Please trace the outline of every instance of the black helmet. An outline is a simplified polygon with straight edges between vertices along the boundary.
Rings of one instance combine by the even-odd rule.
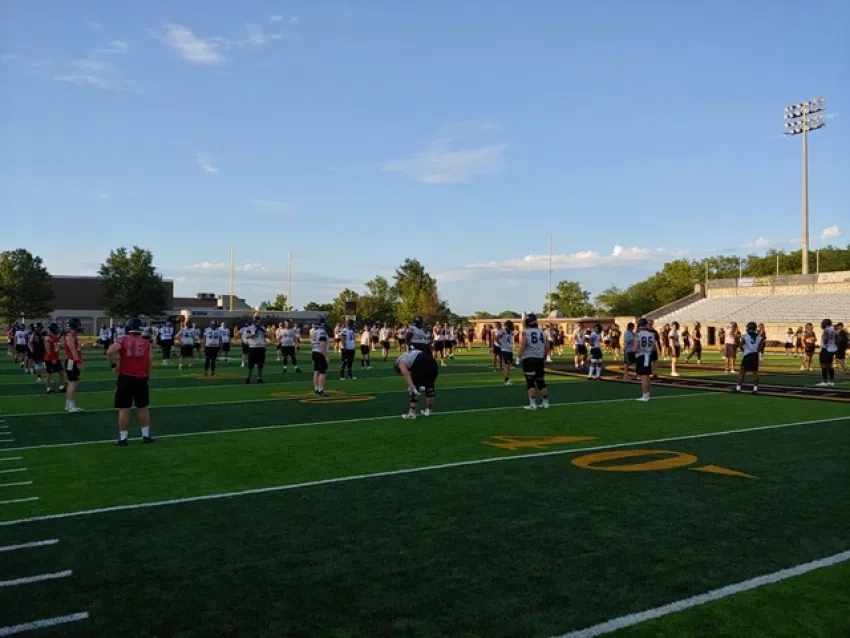
[[[529,313],[526,317],[525,322],[526,326],[530,328],[534,328],[538,327],[538,319],[535,313]]]
[[[324,328],[325,326],[325,317],[321,316],[317,319],[316,324],[315,324],[317,328]]]
[[[50,333],[54,335],[59,335],[60,333],[60,328],[58,323],[54,322],[50,322],[47,328]]]
[[[69,329],[75,332],[82,332],[82,326],[81,321],[77,318],[72,318],[68,320],[68,325]]]
[[[639,328],[647,327],[648,325],[648,320],[642,317],[638,320],[637,324]]]
[[[420,316],[416,316],[413,321],[413,325],[418,328],[421,329],[423,328],[424,322],[423,318]]]
[[[757,326],[756,322],[752,321],[750,321],[749,323],[748,321],[746,328],[747,328],[747,332],[752,333],[756,332],[757,330]]]
[[[143,333],[143,323],[139,317],[133,316],[128,319],[125,325],[125,329],[127,333]]]

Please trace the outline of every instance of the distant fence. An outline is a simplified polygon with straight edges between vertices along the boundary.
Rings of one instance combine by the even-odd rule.
[[[819,273],[803,275],[788,275],[753,277],[744,277],[732,279],[715,279],[706,281],[706,289],[716,293],[722,291],[727,294],[758,295],[768,294],[778,288],[785,289],[777,292],[795,293],[816,292],[816,286],[823,286],[823,292],[850,290],[850,271]]]

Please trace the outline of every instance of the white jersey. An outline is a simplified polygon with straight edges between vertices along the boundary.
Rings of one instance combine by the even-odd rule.
[[[204,342],[206,347],[219,347],[221,342],[221,336],[220,332],[218,328],[207,327],[204,331]]]
[[[433,333],[434,341],[437,342],[441,342],[445,340],[445,330],[441,328],[437,329],[434,329]]]
[[[390,329],[385,327],[380,329],[380,341],[384,342],[390,340],[392,333]]]
[[[161,341],[173,341],[174,337],[174,330],[173,326],[163,326],[160,330],[159,336]]]
[[[785,343],[788,345],[793,345],[795,340],[795,336],[793,332],[791,333],[787,333],[785,339]]]
[[[410,343],[415,345],[424,346],[430,344],[430,339],[428,333],[423,329],[416,326],[411,326],[409,330],[410,334]]]
[[[322,352],[322,343],[328,343],[328,335],[324,328],[318,328],[318,327],[311,330],[311,342],[312,352]]]
[[[512,352],[513,348],[513,334],[508,331],[502,331],[501,336],[500,345],[499,345],[501,352],[506,353]]]
[[[585,334],[583,330],[580,329],[575,332],[574,337],[574,345],[581,346],[585,345]]]
[[[291,329],[282,329],[278,331],[278,340],[281,346],[286,347],[294,347],[296,344],[296,330],[289,328]]]
[[[546,356],[546,348],[547,338],[545,332],[537,328],[529,328],[524,331],[525,341],[525,348],[523,354],[523,359],[544,359]]]
[[[494,348],[501,349],[503,330],[499,329],[494,329],[492,333],[492,341]]]
[[[265,348],[266,344],[266,337],[267,333],[265,328],[262,326],[249,326],[246,330],[245,337],[250,348]]]
[[[680,347],[680,336],[678,330],[671,330],[668,336],[669,344],[673,347]]]
[[[125,329],[122,327],[117,327],[115,330],[115,336],[116,340],[121,337],[125,336]]]
[[[231,337],[230,329],[226,327],[220,327],[217,329],[219,334],[219,338],[222,344],[230,343]]]
[[[400,364],[404,363],[409,370],[419,356],[422,356],[422,352],[418,350],[412,349],[400,355],[395,362],[394,369],[398,371],[400,367]]]
[[[15,344],[18,346],[23,346],[27,345],[28,339],[28,333],[24,330],[19,330],[15,332]]]
[[[602,341],[602,335],[596,331],[590,333],[588,338],[591,348],[600,348]]]
[[[111,331],[109,328],[105,327],[100,330],[100,337],[101,341],[110,341],[111,339]]]
[[[240,331],[240,339],[242,343],[247,343],[248,337],[248,332],[250,328],[247,326],[240,328],[239,333]]]
[[[636,355],[645,357],[647,362],[655,349],[656,341],[655,333],[647,328],[639,330],[635,337]]]
[[[184,328],[180,334],[180,341],[182,345],[194,345],[195,339],[195,330],[191,328]],[[116,333],[116,339],[120,336],[117,330]]]
[[[364,330],[360,337],[360,346],[366,346],[370,345],[371,339],[371,334],[369,330]]]
[[[456,332],[454,327],[449,327],[447,330],[446,335],[448,340],[452,341],[456,340]]]
[[[823,351],[834,353],[838,351],[837,340],[837,332],[831,325],[823,330],[821,340],[821,347]]]
[[[730,327],[724,328],[724,335],[725,339],[724,341],[725,345],[736,345],[737,336],[735,328]]]
[[[760,347],[762,342],[762,338],[761,334],[745,332],[741,338],[742,353],[745,357],[750,354],[758,354],[760,351]]]
[[[633,351],[636,336],[634,332],[630,330],[626,330],[624,334],[624,351],[628,353]]]
[[[406,335],[407,331],[403,328],[399,328],[396,333],[396,337],[399,341],[403,341],[406,339]]]
[[[356,350],[356,340],[357,342],[355,331],[352,329],[347,328],[343,328],[339,330],[339,335],[343,343],[343,348],[347,350]]]

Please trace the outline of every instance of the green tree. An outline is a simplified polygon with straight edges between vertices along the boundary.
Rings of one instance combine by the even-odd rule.
[[[521,318],[522,314],[512,310],[505,310],[498,314],[496,318],[503,319],[517,319]]]
[[[559,282],[552,293],[551,298],[551,306],[552,310],[561,312],[567,317],[579,317],[588,316],[594,314],[594,309],[590,301],[590,293],[582,289],[578,282],[565,280]],[[546,313],[550,304],[546,304],[542,312]]]
[[[321,312],[329,312],[333,310],[333,303],[319,303],[312,301],[304,305],[304,311]]]
[[[397,294],[386,278],[381,276],[378,276],[366,283],[367,292],[358,299],[358,314],[363,320],[384,323],[394,324],[396,319]]]
[[[263,301],[259,306],[259,310],[274,311],[284,311],[288,309],[288,301],[286,295],[282,294],[278,294],[273,302],[269,301]]]
[[[473,319],[491,319],[495,318],[493,314],[486,311],[478,310],[473,313],[471,317]]]
[[[153,266],[153,257],[150,251],[134,246],[130,254],[125,247],[111,251],[105,262],[101,266],[99,272],[101,286],[103,293],[104,306],[112,317],[140,316],[160,316],[167,308],[167,293],[161,276]]]
[[[25,249],[0,252],[0,311],[9,320],[24,318],[34,318],[43,317],[53,310],[51,303],[54,297],[50,275],[42,263],[42,259],[33,255]]]
[[[398,300],[396,311],[396,316],[399,321],[406,324],[413,320],[417,315],[421,315],[427,322],[443,320],[450,311],[445,301],[439,298],[436,279],[430,276],[418,260],[407,258],[401,266],[396,270],[392,289]]]

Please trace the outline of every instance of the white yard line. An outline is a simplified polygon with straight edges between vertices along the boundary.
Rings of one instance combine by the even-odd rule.
[[[19,578],[10,580],[0,581],[0,587],[7,587],[25,585],[45,581],[69,577],[73,574],[72,570],[64,570],[64,571],[40,574],[33,576]]]
[[[159,439],[179,438],[284,429],[291,429],[329,425],[341,425],[374,421],[397,420],[401,418],[399,414],[308,422],[270,425],[241,428],[231,428],[158,435]],[[19,451],[71,447],[86,445],[114,443],[114,438],[97,440],[15,447],[5,449],[4,451]],[[466,409],[435,412],[431,419],[441,416],[501,411],[517,411],[524,410],[524,405],[513,405],[488,408]],[[552,408],[631,402],[634,402],[634,397],[627,398],[583,401],[551,404]],[[724,396],[719,393],[697,392],[656,397],[652,401],[692,398]]]
[[[21,503],[34,501],[39,500],[39,497],[28,497],[24,498],[12,499],[4,500],[0,500],[0,505],[5,505]]]
[[[0,488],[7,487],[12,487],[21,486],[32,485],[33,481],[20,481],[22,482],[18,482],[4,483],[0,484]]]
[[[22,460],[23,457],[19,456],[14,456],[10,457],[0,457],[0,462],[9,461],[18,461]]]
[[[14,473],[27,471],[27,468],[14,468],[12,469],[8,469],[0,470],[0,474]]]
[[[73,622],[85,620],[89,618],[89,612],[78,612],[78,613],[33,621],[13,626],[0,627],[0,636],[9,636],[27,632],[39,629],[52,627]]]
[[[58,543],[59,539],[48,539],[48,540],[29,542],[20,544],[4,546],[0,546],[0,552],[15,551],[23,549],[35,548],[53,545]]]
[[[190,503],[293,490],[365,480],[376,479],[470,466],[541,458],[628,447],[652,445],[659,443],[701,439],[802,426],[837,422],[850,420],[849,416],[787,423],[746,428],[660,438],[550,451],[454,462],[396,470],[339,477],[293,484],[288,484],[230,492],[107,507],[31,517],[0,522],[0,527],[32,522],[71,518],[112,512],[134,510]]]
[[[641,612],[619,617],[594,626],[564,634],[556,638],[593,638],[614,632],[618,630],[695,607],[767,585],[776,583],[811,572],[818,569],[831,566],[850,560],[850,551],[845,551],[834,555],[733,584],[698,595]]]

